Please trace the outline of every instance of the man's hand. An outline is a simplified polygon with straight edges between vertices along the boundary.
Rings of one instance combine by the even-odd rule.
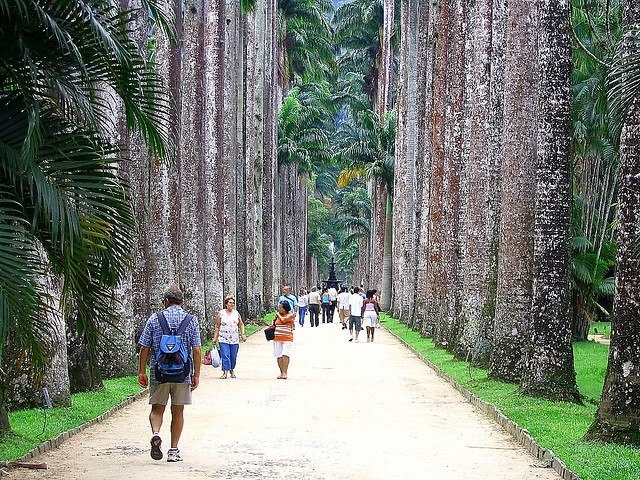
[[[191,378],[191,389],[192,391],[196,389],[198,387],[199,383],[199,376],[193,375]]]
[[[139,385],[143,388],[147,388],[149,384],[149,380],[146,372],[146,368],[149,356],[150,351],[149,347],[142,346],[139,353],[139,366],[138,381]]]

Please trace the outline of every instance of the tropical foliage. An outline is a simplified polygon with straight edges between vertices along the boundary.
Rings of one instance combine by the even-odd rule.
[[[322,84],[295,86],[284,100],[278,114],[278,160],[281,165],[293,164],[297,165],[300,171],[310,172],[314,170],[314,165],[322,165],[329,161],[330,155],[329,149],[330,145],[329,137],[332,123],[331,113],[325,105],[329,94],[327,83]]]
[[[328,0],[278,0],[278,6],[280,18],[278,23],[280,41],[283,48],[283,64],[280,72],[284,82],[296,84],[306,84],[332,77],[335,72],[335,45],[333,39],[333,31],[329,21],[329,16],[332,10],[332,2]]]
[[[116,97],[123,105],[125,127],[142,135],[154,156],[169,158],[173,150],[173,134],[167,127],[171,104],[167,91],[146,52],[140,51],[131,26],[134,17],[116,2],[93,1],[89,2],[18,0],[0,0],[0,79],[0,239],[0,355],[9,340],[28,353],[35,367],[42,367],[48,359],[49,318],[58,311],[45,277],[61,279],[60,307],[67,320],[75,320],[77,328],[94,350],[100,336],[102,322],[114,322],[112,289],[122,279],[129,265],[135,237],[135,226],[126,180],[120,173],[119,164],[123,161],[122,148],[116,141],[117,125],[113,107]],[[144,1],[142,11],[151,15],[157,28],[168,28],[169,22],[164,2]]]
[[[603,317],[607,318],[609,313],[600,303],[605,299],[609,304],[613,295],[611,273],[609,269],[613,266],[611,252],[615,228],[616,198],[618,177],[620,121],[610,117],[609,87],[606,80],[612,71],[617,46],[621,36],[622,4],[587,0],[575,0],[573,4],[574,59],[573,88],[574,93],[573,112],[574,136],[573,140],[574,204],[573,228],[574,242],[573,274],[574,300],[573,334],[575,338],[586,339],[589,323]]]

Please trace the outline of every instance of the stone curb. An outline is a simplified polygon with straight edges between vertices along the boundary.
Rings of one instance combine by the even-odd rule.
[[[148,395],[148,389],[144,389],[137,393],[126,398],[124,401],[98,416],[73,429],[60,433],[55,437],[48,440],[35,447],[24,455],[11,462],[26,462],[38,455],[52,450],[58,447],[73,436],[81,432],[87,428],[93,425],[103,421],[119,410]]]
[[[574,472],[568,469],[562,460],[555,456],[553,452],[538,445],[528,431],[524,429],[508,418],[497,408],[493,405],[483,400],[463,387],[459,383],[433,363],[422,355],[403,339],[388,329],[384,329],[392,335],[402,343],[415,355],[428,366],[440,377],[445,380],[459,392],[466,400],[484,413],[492,420],[498,424],[534,457],[543,461],[545,467],[549,467],[558,473],[563,480],[581,480],[580,476]]]

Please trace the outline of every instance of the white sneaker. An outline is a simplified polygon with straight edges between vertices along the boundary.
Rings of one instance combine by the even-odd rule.
[[[174,448],[172,448],[168,450],[167,455],[167,462],[176,462],[183,461],[183,459],[179,450],[180,449]]]
[[[360,342],[359,341],[357,338],[353,341],[356,343]]]

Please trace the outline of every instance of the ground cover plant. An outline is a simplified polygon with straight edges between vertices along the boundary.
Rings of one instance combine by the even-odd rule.
[[[576,473],[584,480],[637,480],[640,476],[640,449],[616,445],[604,445],[585,442],[581,440],[594,418],[597,403],[601,396],[607,364],[608,346],[593,342],[579,342],[574,344],[575,366],[578,386],[584,402],[583,406],[562,402],[553,402],[521,396],[517,385],[489,379],[486,370],[470,366],[467,362],[458,360],[443,349],[436,347],[431,339],[425,338],[397,320],[383,314],[382,319],[383,326],[453,378],[462,386],[487,402],[496,406],[506,416],[528,431],[540,446],[550,450],[566,464],[567,468]]]

